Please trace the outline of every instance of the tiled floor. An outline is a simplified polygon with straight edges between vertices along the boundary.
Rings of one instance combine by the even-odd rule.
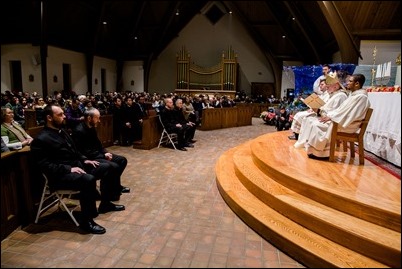
[[[151,150],[138,150],[127,147],[110,147],[110,151],[127,157],[129,162],[122,179],[123,185],[131,187],[131,193],[123,194],[119,203],[127,206],[125,211],[102,214],[95,221],[107,229],[106,234],[100,235],[84,234],[64,212],[43,216],[38,224],[32,224],[22,230],[17,230],[1,243],[1,267],[32,267],[98,267],[127,267],[154,267],[158,268],[174,267],[211,268],[224,267],[229,268],[304,267],[262,238],[241,221],[225,203],[218,191],[215,180],[215,164],[220,155],[225,151],[248,140],[274,130],[273,127],[265,125],[261,119],[254,117],[252,126],[208,131],[197,131],[195,147],[185,152],[164,148],[155,148]]]

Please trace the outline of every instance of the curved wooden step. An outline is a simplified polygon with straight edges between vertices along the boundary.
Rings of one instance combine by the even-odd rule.
[[[248,190],[261,201],[277,211],[301,225],[337,243],[357,252],[393,267],[397,267],[401,262],[401,242],[400,233],[360,219],[337,210],[328,207],[293,191],[280,184],[265,174],[254,164],[250,147],[251,141],[236,148],[233,154],[233,160],[237,177]]]
[[[349,249],[334,242],[304,227],[288,218],[274,209],[268,206],[247,190],[237,177],[233,160],[233,155],[237,147],[224,153],[218,160],[215,169],[217,177],[217,185],[220,192],[225,201],[232,209],[240,217],[251,227],[269,241],[295,259],[309,267],[335,267],[348,268],[352,267],[365,268],[371,268],[388,267],[388,266]]]
[[[287,138],[287,132],[276,132],[261,136],[251,141],[250,147],[254,162],[259,169],[282,185],[304,196],[335,209],[401,233],[401,181],[367,160],[364,165],[358,165],[358,155],[355,160],[346,157],[342,163],[339,159],[336,163],[324,161],[309,159],[304,149],[297,149],[293,147],[294,141]]]

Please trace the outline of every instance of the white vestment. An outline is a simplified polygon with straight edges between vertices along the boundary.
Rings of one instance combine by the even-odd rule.
[[[332,120],[325,123],[319,121],[319,118],[315,117],[307,117],[303,119],[298,141],[293,145],[297,148],[305,147],[308,154],[313,154],[318,157],[329,157],[330,138],[332,130],[332,121],[338,123],[338,131],[352,133],[358,131],[360,123],[365,117],[367,111],[370,106],[366,90],[361,89],[351,93],[347,99],[336,109],[328,112],[327,116]]]
[[[330,96],[323,101],[327,102],[320,108],[321,112],[321,115],[327,115],[328,112],[337,108],[347,99],[347,95],[345,91],[341,90],[336,90],[338,91],[331,93],[333,94],[328,94],[326,90],[323,95],[325,96],[327,95]],[[310,109],[309,110],[297,112],[294,116],[291,127],[291,130],[295,133],[300,133],[302,122],[305,117],[311,116],[315,116],[316,114],[315,112]]]

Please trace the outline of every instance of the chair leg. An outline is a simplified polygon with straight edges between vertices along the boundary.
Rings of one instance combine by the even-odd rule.
[[[354,142],[351,141],[349,142],[350,146],[351,157],[355,158],[353,157],[355,157],[355,153]]]
[[[160,146],[164,137],[164,130],[159,141],[158,148],[160,148]]]
[[[330,162],[334,162],[335,160],[335,152],[337,141],[336,139],[331,139],[330,144],[330,151],[329,160]]]
[[[42,207],[44,202],[44,198],[45,198],[47,186],[45,185],[43,190],[41,198],[38,209],[37,214],[35,219],[35,223],[39,223],[38,222],[39,217],[42,212]]]
[[[60,204],[62,205],[65,210],[69,215],[70,217],[76,225],[77,226],[79,226],[79,224],[75,218],[72,213],[74,209],[70,210],[62,199],[63,199],[63,195],[59,194],[56,191],[56,195],[58,199]]]
[[[358,144],[359,150],[359,163],[360,165],[364,165],[364,151],[363,142],[359,142],[359,146]]]

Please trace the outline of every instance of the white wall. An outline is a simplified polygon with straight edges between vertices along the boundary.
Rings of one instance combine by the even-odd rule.
[[[144,92],[144,77],[143,62],[141,61],[127,61],[124,63],[123,70],[123,87],[124,91],[140,92]],[[131,81],[134,81],[134,85],[131,85]]]
[[[116,61],[109,59],[95,56],[94,59],[93,67],[92,80],[92,93],[102,92],[101,91],[101,69],[105,69],[106,71],[106,77],[105,81],[106,83],[105,87],[106,91],[116,91],[116,82],[117,78],[116,69]],[[95,83],[95,79],[97,79],[98,83],[96,85]]]
[[[38,92],[42,92],[41,67],[40,65],[33,65],[32,57],[40,54],[40,49],[38,46],[34,46],[22,44],[16,44],[14,45],[1,46],[1,92],[8,90],[12,91],[11,86],[10,61],[21,61],[22,84],[24,91],[31,92],[37,91]],[[34,81],[30,82],[28,76],[32,74],[34,77]]]
[[[176,87],[176,55],[181,49],[183,45],[190,54],[193,62],[200,66],[208,67],[213,66],[219,63],[223,52],[230,46],[238,56],[238,62],[244,77],[241,79],[247,81],[247,83],[240,83],[243,87],[238,89],[250,93],[251,82],[262,82],[273,83],[274,79],[271,68],[268,61],[254,42],[246,30],[234,14],[226,14],[214,25],[202,14],[198,14],[190,21],[186,27],[182,30],[177,38],[173,40],[154,62],[151,67],[149,87],[150,92],[156,91],[163,93],[173,92]]]

